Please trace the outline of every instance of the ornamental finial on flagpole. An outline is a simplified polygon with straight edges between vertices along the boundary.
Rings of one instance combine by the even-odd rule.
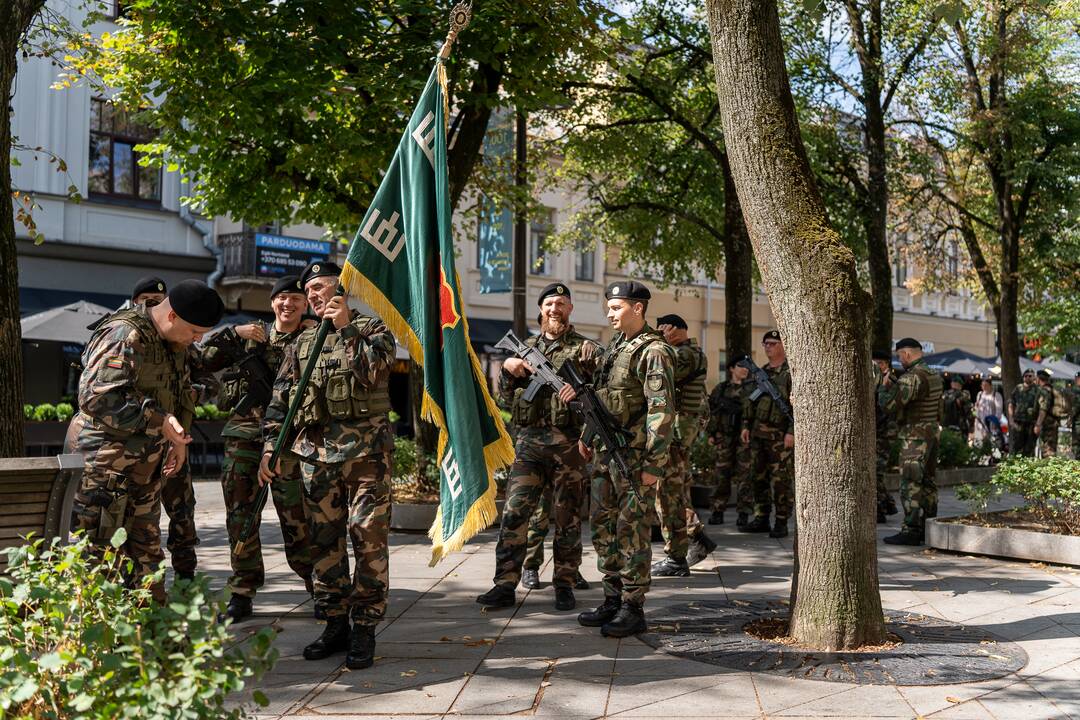
[[[439,53],[439,59],[443,61],[448,59],[454,42],[459,33],[468,25],[471,19],[472,7],[472,0],[468,0],[465,2],[460,2],[452,8],[450,16],[450,27],[445,41]]]

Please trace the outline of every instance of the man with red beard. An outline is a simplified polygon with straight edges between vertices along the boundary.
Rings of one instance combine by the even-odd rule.
[[[511,412],[516,429],[515,460],[511,471],[496,552],[496,569],[493,588],[476,599],[484,607],[509,607],[516,603],[515,589],[521,577],[526,552],[529,523],[547,487],[553,490],[552,516],[555,526],[553,549],[554,563],[555,609],[563,611],[574,609],[576,603],[573,588],[582,556],[580,513],[583,498],[586,462],[576,448],[582,427],[580,416],[566,405],[576,396],[568,384],[557,394],[545,386],[529,402],[523,397],[534,368],[520,358],[510,358],[504,364],[497,391],[500,404]],[[567,362],[574,362],[587,380],[591,378],[600,346],[576,332],[569,321],[573,307],[569,287],[554,282],[542,290],[538,302],[541,309],[541,334],[524,340],[526,344],[538,348],[558,371]]]

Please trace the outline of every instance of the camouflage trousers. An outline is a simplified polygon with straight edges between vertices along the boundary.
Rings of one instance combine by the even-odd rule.
[[[642,486],[640,472],[636,470],[630,478],[621,477],[617,469],[601,466],[592,481],[591,514],[592,540],[597,556],[598,568],[603,575],[604,596],[621,597],[625,602],[643,603],[651,582],[650,571],[651,559],[651,526],[648,520],[648,511],[655,505],[656,486]]]
[[[516,449],[517,457],[511,469],[496,552],[496,568],[493,584],[512,587],[517,587],[526,558],[529,536],[532,531],[532,520],[547,491],[551,492],[550,517],[554,524],[553,555],[554,560],[553,585],[571,588],[582,558],[581,527],[581,506],[583,499],[586,462],[579,453],[576,439],[552,430],[552,442],[537,447],[528,436],[519,436]],[[543,536],[539,534],[539,543],[542,547]]]
[[[1058,454],[1059,434],[1059,429],[1058,422],[1055,418],[1049,417],[1045,420],[1038,437],[1039,446],[1042,457],[1052,457]]]
[[[656,509],[665,543],[664,550],[669,557],[681,560],[686,558],[689,547],[689,537],[700,531],[703,526],[693,506],[690,495],[689,453],[681,444],[672,443],[669,452],[669,464],[665,476],[659,481],[656,491]]]
[[[711,510],[716,513],[723,513],[727,508],[733,489],[735,490],[737,513],[744,513],[748,515],[753,512],[754,499],[752,478],[749,470],[750,466],[749,447],[741,444],[737,437],[726,437],[719,440],[716,445],[716,460],[714,468],[715,489],[712,499]]]
[[[928,425],[924,427],[916,426],[909,428],[909,433],[901,435],[900,464],[900,493],[904,515],[903,530],[913,533],[923,533],[926,519],[936,517],[938,501],[937,489],[935,480],[939,438],[936,425]]]
[[[388,538],[391,506],[390,487],[392,456],[388,453],[377,453],[339,463],[300,462],[305,502],[311,523],[312,538],[311,549],[314,565],[312,574],[316,607],[330,617],[349,615],[356,624],[376,625],[385,615],[389,584],[389,561]],[[352,543],[355,568],[350,578],[348,540]]]
[[[891,438],[887,437],[878,437],[876,440],[876,459],[875,468],[876,494],[878,507],[882,507],[889,499],[889,493],[885,481],[885,476],[888,470],[892,446]]]
[[[754,512],[756,516],[768,517],[771,509],[775,508],[775,520],[784,522],[790,517],[794,500],[794,482],[793,449],[784,447],[784,430],[765,426],[758,426],[751,434],[749,450],[753,478]]]
[[[232,574],[228,581],[228,588],[235,594],[252,598],[265,582],[265,575],[260,536],[261,513],[256,517],[250,536],[244,539],[243,532],[254,510],[255,498],[259,489],[257,474],[262,452],[262,441],[232,437],[225,437],[225,456],[221,481],[226,513],[226,523],[229,539]],[[294,460],[282,460],[283,475],[274,478],[270,486],[270,495],[280,523],[286,559],[289,566],[306,584],[311,582],[312,569],[310,520],[305,505],[299,463]],[[242,551],[237,552],[240,540],[245,540]]]
[[[193,574],[197,566],[197,558],[195,548],[199,543],[194,522],[195,502],[190,464],[185,463],[184,467],[172,477],[162,477],[161,502],[168,519],[167,547],[169,551],[173,570],[178,574]]]
[[[523,567],[526,569],[539,570],[545,559],[544,543],[550,526],[550,516],[552,500],[552,486],[545,486],[540,501],[529,523],[526,542],[526,553]]]
[[[119,553],[132,561],[132,570],[126,580],[133,584],[157,570],[164,558],[160,540],[161,484],[160,468],[165,446],[163,439],[139,435],[119,438],[96,427],[91,420],[80,414],[72,420],[65,447],[68,451],[82,453],[85,464],[79,487],[74,496],[71,525],[73,531],[83,530],[94,544],[103,550],[119,527],[125,528],[128,537],[119,549]],[[159,584],[154,587],[156,597],[164,599],[164,588]]]
[[[1034,432],[1034,427],[1033,423],[1028,423],[1014,422],[1009,425],[1009,443],[1010,447],[1009,451],[1010,455],[1018,455],[1030,457],[1034,457],[1037,438]]]

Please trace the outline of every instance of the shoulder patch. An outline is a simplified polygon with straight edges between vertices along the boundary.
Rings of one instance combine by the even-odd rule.
[[[122,369],[124,365],[122,357],[113,355],[106,358],[105,363],[106,367],[113,369]]]

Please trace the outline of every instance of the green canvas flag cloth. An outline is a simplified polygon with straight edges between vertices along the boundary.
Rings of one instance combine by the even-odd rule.
[[[462,547],[467,540],[490,525],[496,516],[494,471],[513,462],[513,449],[469,339],[468,324],[462,312],[451,226],[446,147],[446,77],[443,62],[438,62],[412,115],[392,161],[350,247],[341,280],[347,291],[372,307],[423,370],[424,386],[421,415],[438,426],[438,463],[440,470],[440,508],[429,532],[433,545],[432,564]]]

